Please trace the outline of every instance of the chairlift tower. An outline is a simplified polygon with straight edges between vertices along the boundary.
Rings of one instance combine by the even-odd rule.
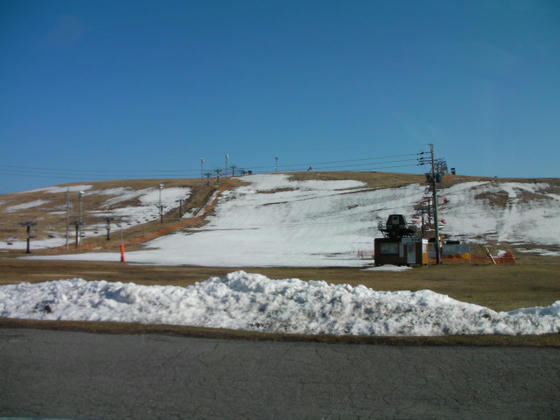
[[[159,184],[159,207],[160,219],[160,223],[163,223],[163,212],[162,197],[162,193],[164,186],[164,184]]]
[[[26,227],[26,253],[31,253],[30,248],[31,231],[31,227],[37,225],[37,222],[27,221],[18,224],[25,227]]]
[[[84,191],[79,191],[79,235],[82,236],[83,227],[84,223],[83,214],[83,203]]]
[[[114,218],[115,217],[109,216],[105,218],[106,222],[106,240],[109,241],[110,239],[111,220],[113,222]]]

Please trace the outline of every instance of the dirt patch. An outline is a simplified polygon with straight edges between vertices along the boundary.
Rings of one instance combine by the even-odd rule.
[[[491,207],[498,208],[502,209],[506,207],[509,197],[508,193],[504,191],[497,192],[486,192],[475,195],[475,200],[486,200]]]
[[[282,188],[278,188],[270,190],[257,190],[256,193],[259,194],[273,194],[283,192],[295,191],[298,189],[290,187],[289,187],[286,187]]]
[[[544,202],[544,201],[549,202],[553,200],[552,198],[548,196],[541,193],[534,193],[529,191],[523,190],[517,190],[517,200],[521,203],[526,204],[532,202],[539,204],[539,201]]]
[[[299,181],[316,180],[327,181],[353,180],[362,182],[371,188],[391,188],[403,186],[415,183],[425,183],[425,175],[396,173],[378,172],[296,172],[294,173],[288,173],[290,180]]]

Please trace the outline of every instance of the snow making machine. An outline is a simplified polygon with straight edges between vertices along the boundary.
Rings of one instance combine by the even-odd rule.
[[[376,266],[388,264],[397,265],[405,265],[428,264],[429,260],[428,253],[428,241],[419,237],[415,226],[407,224],[405,216],[401,214],[390,214],[384,226],[381,222],[377,228],[383,233],[384,237],[374,239],[374,257]]]

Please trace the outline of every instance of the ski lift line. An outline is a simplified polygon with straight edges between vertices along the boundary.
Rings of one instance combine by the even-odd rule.
[[[16,165],[4,164],[0,165],[0,169],[7,170],[35,171],[55,172],[76,173],[80,174],[85,173],[106,173],[107,170],[78,169],[51,168],[39,167],[29,167]],[[145,171],[147,172],[192,172],[198,173],[201,171],[198,169],[149,169]],[[109,170],[109,172],[114,173],[129,173],[130,171],[113,170]]]
[[[0,167],[0,172],[7,174],[24,175],[56,176],[98,176],[102,175],[109,176],[120,176],[134,174],[160,174],[183,175],[187,173],[198,174],[198,172],[192,171],[191,172],[182,170],[170,170],[160,171],[156,170],[134,171],[124,172],[126,171],[85,171],[81,172],[65,170],[44,170],[36,169],[38,170],[24,169],[8,169]]]
[[[342,168],[353,167],[351,168],[358,167],[368,167],[372,164],[367,163],[365,164],[347,165],[327,166],[320,166],[315,169],[331,169]],[[383,162],[383,164],[388,163],[399,163],[410,162],[411,160],[409,159],[407,160],[400,160]],[[417,165],[411,164],[407,165],[408,166],[415,166]]]
[[[362,168],[361,171],[377,171],[383,169],[405,168],[408,167],[416,167],[416,165],[414,164],[410,164],[406,165],[396,165],[377,167]],[[254,170],[253,173],[257,173],[262,174],[270,173],[270,171],[266,170]],[[318,170],[330,169],[328,168],[330,167],[321,167],[317,168],[313,168],[313,170],[317,169]],[[300,172],[296,170],[292,170],[290,171],[283,171],[286,172]]]
[[[400,154],[396,155],[390,155],[379,157],[374,157],[355,159],[343,160],[327,161],[315,162],[297,163],[291,164],[279,165],[279,168],[306,167],[317,165],[334,164],[338,163],[355,162],[361,162],[375,160],[382,160],[390,158],[401,157],[413,156],[416,154]],[[261,166],[253,167],[255,169],[269,169],[272,167],[269,165],[265,166]],[[416,161],[416,158],[411,158],[410,161]],[[386,163],[384,162],[378,162],[381,163]]]
[[[42,167],[14,165],[9,164],[0,165],[0,170],[7,171],[21,171],[27,173],[35,173],[40,172],[44,174],[62,175],[101,174],[112,174],[149,173],[168,173],[179,174],[190,173],[197,174],[201,171],[199,168],[193,169],[154,169],[143,171],[96,170],[92,169],[66,169]],[[382,160],[396,157],[413,156],[416,154],[397,154],[392,155],[354,159],[316,162],[284,165],[281,167],[297,167],[302,166],[330,164],[336,163],[355,162],[375,160]],[[270,169],[271,165],[254,167],[256,169]]]
[[[111,180],[125,177],[133,179],[134,178],[179,178],[184,177],[187,173],[186,171],[174,173],[141,172],[114,173],[105,171],[98,174],[80,174],[44,172],[17,170],[8,170],[0,168],[0,174],[5,175],[13,175],[21,177],[36,178],[43,178],[47,176],[54,179],[67,180],[72,181],[81,176],[90,176],[96,178],[96,180]],[[396,165],[360,168],[361,171],[376,171],[386,169],[416,167],[415,163],[406,165]],[[272,172],[268,166],[266,170],[251,170],[255,174],[264,174]],[[324,167],[314,168],[319,170],[338,169],[344,168],[341,166],[337,167]],[[301,171],[307,170],[307,167],[302,167]],[[292,170],[287,172],[299,172],[296,170]],[[346,166],[346,168],[351,169],[351,166]],[[195,174],[198,175],[198,170]]]

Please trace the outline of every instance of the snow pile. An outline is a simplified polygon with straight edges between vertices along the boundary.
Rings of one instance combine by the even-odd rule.
[[[417,291],[379,292],[362,286],[330,285],[323,281],[305,282],[297,279],[271,280],[262,275],[238,271],[221,278],[215,277],[188,287],[164,286],[144,286],[77,279],[54,281],[36,284],[24,283],[0,287],[0,317],[60,320],[112,321],[184,325],[271,332],[311,334],[401,336],[430,336],[464,334],[539,334],[560,332],[560,300],[548,307],[527,308],[509,312],[496,312],[483,307],[458,301],[428,290]]]

